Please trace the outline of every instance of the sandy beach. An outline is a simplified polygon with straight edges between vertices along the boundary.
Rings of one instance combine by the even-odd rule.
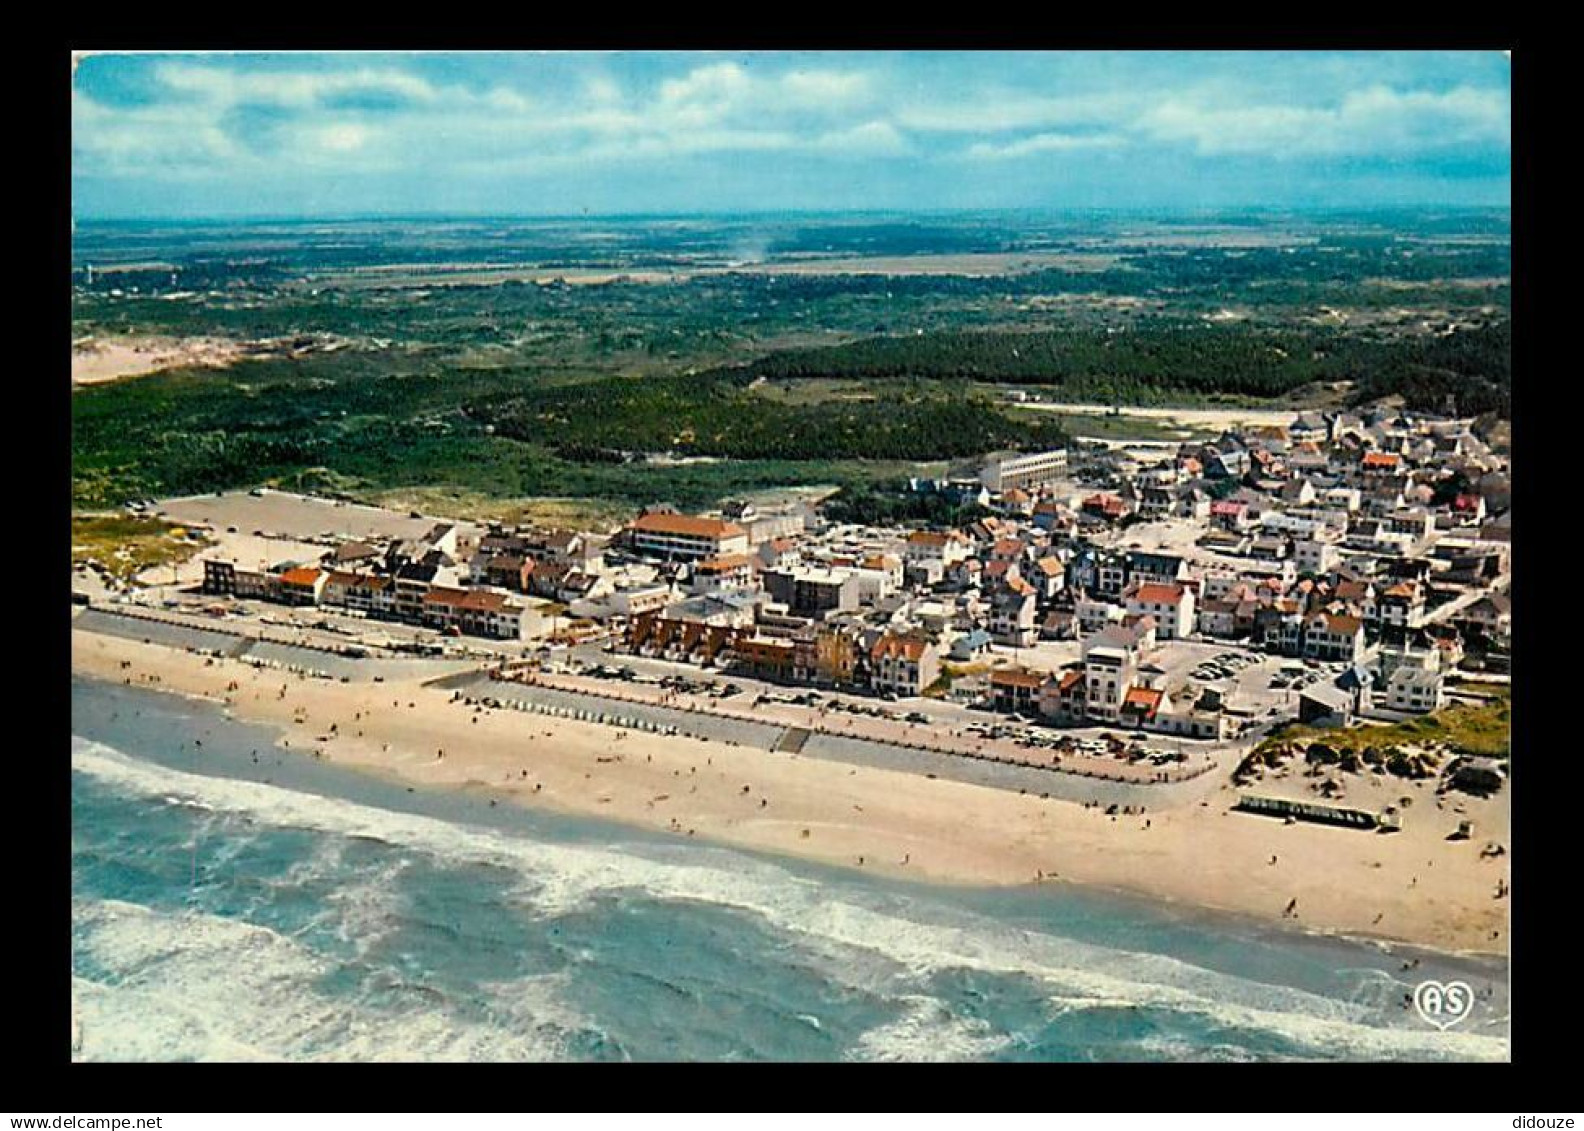
[[[145,375],[180,366],[224,367],[244,355],[245,349],[241,343],[224,339],[208,338],[184,339],[148,337],[127,337],[74,343],[71,361],[71,382],[74,389],[129,377]]]
[[[1496,833],[1481,809],[1480,835],[1469,841],[1446,841],[1456,816],[1437,811],[1431,787],[1394,781],[1359,788],[1415,794],[1402,833],[1386,836],[1229,812],[1237,797],[1229,785],[1200,803],[1134,815],[1107,816],[1101,809],[923,776],[504,710],[488,710],[453,701],[453,693],[412,682],[342,683],[311,679],[81,630],[73,630],[73,668],[77,674],[224,702],[236,718],[280,727],[288,750],[398,777],[414,785],[497,791],[506,799],[722,843],[924,881],[990,885],[1067,881],[1250,916],[1303,929],[1401,941],[1445,951],[1505,955],[1508,944],[1507,900],[1492,898],[1498,882],[1508,880],[1506,858],[1480,859],[1480,847]]]

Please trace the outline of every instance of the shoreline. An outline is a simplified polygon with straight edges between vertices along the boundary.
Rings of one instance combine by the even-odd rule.
[[[1506,906],[1486,893],[1507,871],[1504,862],[1482,861],[1423,832],[1389,837],[1229,813],[1231,787],[1198,804],[1123,818],[1075,804],[887,770],[812,759],[684,737],[621,731],[611,726],[455,703],[448,692],[409,681],[346,684],[285,675],[155,645],[73,629],[73,673],[219,704],[232,718],[275,728],[279,746],[415,788],[437,786],[463,793],[485,790],[515,804],[899,879],[962,887],[1004,888],[1049,882],[1247,920],[1260,927],[1370,945],[1405,946],[1462,959],[1506,959]],[[1403,878],[1421,852],[1431,853],[1423,877]],[[1272,845],[1279,848],[1284,867],[1267,867]],[[1300,902],[1296,920],[1281,914],[1294,897]]]

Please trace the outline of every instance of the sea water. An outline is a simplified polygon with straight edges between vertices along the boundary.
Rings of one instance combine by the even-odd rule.
[[[85,1060],[1368,1060],[1498,1060],[1507,1058],[1505,963],[1442,957],[1264,927],[1051,884],[993,891],[904,883],[518,808],[485,792],[413,790],[277,748],[274,732],[229,720],[213,705],[80,678],[73,682],[72,796],[73,1056]],[[1466,1022],[1444,1033],[1423,1022],[1404,999],[1422,978],[1466,979],[1480,998]]]

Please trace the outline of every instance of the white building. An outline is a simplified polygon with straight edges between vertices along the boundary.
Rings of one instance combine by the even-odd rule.
[[[1126,596],[1127,612],[1154,617],[1157,627],[1159,639],[1176,639],[1191,635],[1195,629],[1195,607],[1193,590],[1186,585],[1174,584],[1145,583],[1130,588]]]
[[[980,482],[991,492],[1002,492],[1015,488],[1027,490],[1055,483],[1066,477],[1068,462],[1066,449],[1059,449],[1045,452],[1025,454],[999,453],[989,458],[980,473]]]
[[[1440,672],[1407,666],[1400,666],[1394,670],[1387,684],[1388,705],[1392,710],[1416,713],[1426,713],[1439,710],[1444,704],[1443,677]]]
[[[749,548],[747,533],[733,522],[671,513],[650,513],[642,516],[630,525],[628,532],[633,548],[640,553],[678,559],[695,559],[747,553]]]

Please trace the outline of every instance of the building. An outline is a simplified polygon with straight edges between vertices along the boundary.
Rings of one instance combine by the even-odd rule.
[[[1299,722],[1308,725],[1327,727],[1347,727],[1353,722],[1354,698],[1345,690],[1333,684],[1322,683],[1301,691],[1299,695],[1298,714]]]
[[[693,565],[692,587],[695,592],[704,592],[745,587],[753,584],[754,574],[751,556],[745,553],[711,557],[700,560]]]
[[[1128,691],[1135,685],[1141,659],[1154,645],[1155,625],[1148,616],[1130,626],[1113,626],[1082,641],[1085,709],[1089,719],[1116,722]]]
[[[861,682],[866,672],[867,653],[861,648],[858,633],[843,623],[827,623],[806,630],[795,637],[795,677],[798,681],[831,687],[851,687]]]
[[[972,548],[968,538],[956,531],[914,531],[908,536],[904,550],[905,561],[911,564],[938,560],[944,567],[968,558]]]
[[[1442,674],[1438,671],[1416,668],[1404,665],[1395,669],[1386,683],[1387,704],[1392,710],[1415,713],[1427,713],[1441,709],[1444,702],[1444,682]]]
[[[435,629],[498,639],[522,639],[529,634],[530,612],[525,606],[501,591],[481,589],[458,589],[435,585],[422,596],[420,604],[422,622]]]
[[[1317,612],[1303,620],[1299,654],[1307,658],[1328,661],[1343,661],[1356,665],[1362,661],[1365,649],[1365,633],[1362,619],[1356,616],[1327,612]]]
[[[236,591],[236,567],[234,562],[217,559],[206,559],[204,563],[204,578],[202,587],[204,594],[219,595],[234,595]]]
[[[793,679],[795,671],[796,645],[793,640],[754,634],[737,636],[732,645],[732,654],[736,663],[755,676],[785,682]]]
[[[990,683],[993,707],[996,711],[1031,716],[1040,713],[1039,704],[1044,677],[1038,673],[1021,668],[1002,668],[991,672]]]
[[[854,571],[812,567],[799,567],[791,570],[766,570],[760,576],[765,590],[775,602],[785,605],[795,615],[822,618],[830,613],[850,611],[859,607],[860,581]]]
[[[980,473],[980,482],[989,491],[999,493],[1014,489],[1033,490],[1061,481],[1067,475],[1068,453],[1064,448],[1040,453],[1022,454],[1005,452],[992,455],[983,466]]]
[[[1173,584],[1187,579],[1188,571],[1185,559],[1178,555],[1155,553],[1139,551],[1129,551],[1126,555],[1126,579],[1129,584],[1146,583]]]
[[[748,534],[740,527],[728,521],[677,514],[656,512],[643,515],[627,527],[627,538],[635,552],[667,559],[691,560],[747,553],[749,549]]]
[[[328,572],[312,567],[297,567],[283,571],[279,577],[280,599],[287,604],[311,606],[320,604],[320,598],[329,576]]]
[[[1195,630],[1195,598],[1192,588],[1179,583],[1165,584],[1146,582],[1131,587],[1125,596],[1126,609],[1130,613],[1154,618],[1159,639],[1177,639],[1192,635]]]
[[[1414,581],[1404,581],[1388,587],[1380,594],[1377,604],[1377,615],[1383,628],[1410,629],[1422,627],[1425,617],[1425,596],[1423,588]]]
[[[899,697],[917,696],[938,679],[940,673],[939,650],[933,642],[915,637],[886,633],[875,642],[869,653],[869,675],[871,687],[878,692],[895,694]]]
[[[1013,647],[1030,647],[1036,642],[1038,634],[1037,623],[1037,603],[1034,588],[1026,582],[1016,581],[994,594],[991,600],[989,631],[998,643]]]

